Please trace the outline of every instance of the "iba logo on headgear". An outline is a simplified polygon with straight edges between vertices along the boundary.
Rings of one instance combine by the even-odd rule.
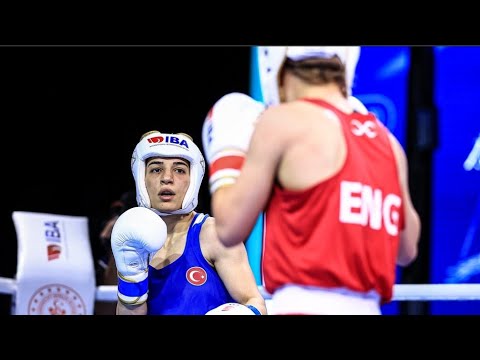
[[[73,289],[67,286],[60,284],[50,284],[40,288],[34,293],[29,302],[28,309],[28,315],[86,315],[86,307],[84,302],[80,295]]]

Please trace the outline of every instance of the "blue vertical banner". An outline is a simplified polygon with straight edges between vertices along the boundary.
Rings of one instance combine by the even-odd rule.
[[[434,153],[432,183],[432,228],[430,272],[432,283],[480,283],[480,109],[478,105],[480,98],[480,46],[448,46],[434,48],[435,64],[435,103],[438,113],[438,146]],[[480,315],[480,301],[436,301],[431,303],[430,310],[433,315],[441,314],[464,315]]]
[[[409,47],[390,46],[386,47],[374,46],[362,46],[361,53],[356,72],[353,89],[353,95],[363,102],[365,106],[379,118],[390,130],[404,147],[406,143],[406,133],[408,97],[408,78],[410,66],[410,51]]]
[[[257,285],[262,285],[261,270],[261,256],[263,244],[263,222],[264,214],[262,213],[258,218],[250,235],[245,244],[249,260]],[[250,96],[256,100],[263,101],[258,68],[258,64],[257,47],[252,47],[251,50],[250,79]]]

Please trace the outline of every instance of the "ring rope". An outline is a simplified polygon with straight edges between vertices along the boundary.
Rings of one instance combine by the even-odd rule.
[[[395,284],[393,290],[393,296],[392,301],[469,301],[480,300],[480,284],[468,283],[464,284]],[[117,287],[113,285],[99,285],[96,288],[95,300],[103,302],[113,302],[117,301]],[[14,279],[0,277],[0,294],[7,294],[14,295],[17,289],[16,282]],[[262,286],[259,286],[260,292],[265,299],[270,299],[271,297]]]

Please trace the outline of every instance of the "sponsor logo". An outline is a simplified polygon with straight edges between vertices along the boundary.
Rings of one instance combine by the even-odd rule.
[[[48,259],[49,261],[58,259],[60,256],[61,252],[61,248],[59,245],[55,244],[49,244],[51,245],[47,245],[47,249]]]
[[[390,98],[382,94],[373,93],[371,94],[365,94],[356,96],[365,106],[370,112],[374,113],[379,120],[392,132],[395,132],[397,126],[398,118],[397,109],[393,100]]]
[[[56,260],[59,259],[62,252],[62,236],[59,225],[59,221],[48,221],[44,223],[44,232],[45,240],[47,244],[47,255],[48,261]]]
[[[352,129],[352,133],[357,136],[361,136],[365,135],[370,138],[374,138],[378,135],[377,134],[375,130],[376,126],[374,122],[369,120],[363,123],[358,120],[354,119],[351,121]]]
[[[175,136],[168,135],[164,136],[155,136],[147,139],[147,142],[151,144],[170,144],[182,146],[188,149],[189,148],[188,144],[186,140],[181,140],[177,137]]]
[[[28,311],[28,315],[86,315],[86,306],[81,296],[73,288],[60,284],[50,284],[37,289],[29,300]]]

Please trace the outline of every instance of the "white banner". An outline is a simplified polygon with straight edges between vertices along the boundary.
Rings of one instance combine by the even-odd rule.
[[[18,249],[16,282],[17,290],[13,304],[12,313],[18,315],[92,315],[94,310],[95,294],[96,289],[94,263],[89,238],[88,218],[84,217],[16,211],[12,215],[17,235]]]

